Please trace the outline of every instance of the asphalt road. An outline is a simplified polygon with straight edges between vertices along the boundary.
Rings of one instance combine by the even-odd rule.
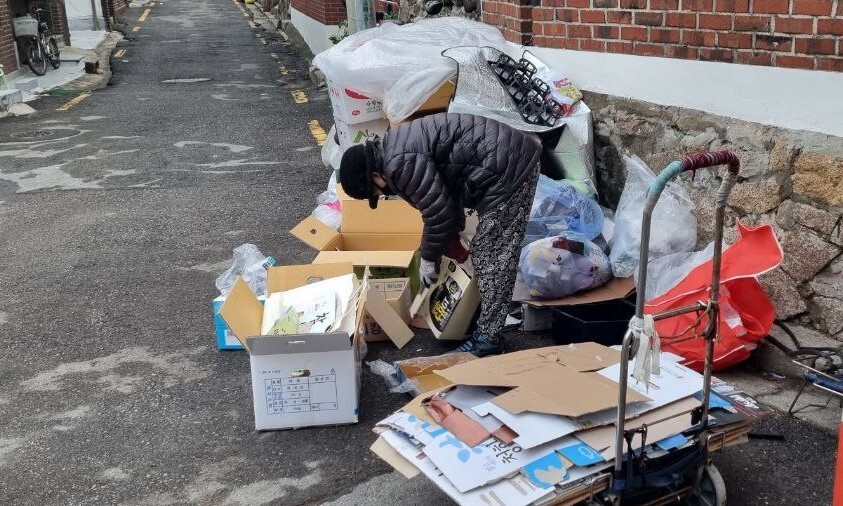
[[[243,352],[220,352],[215,347],[210,302],[216,295],[214,279],[228,264],[233,247],[250,241],[283,263],[309,263],[315,253],[286,232],[311,211],[328,178],[308,124],[315,119],[327,130],[331,123],[327,94],[312,87],[303,64],[277,37],[265,33],[266,46],[231,0],[170,0],[156,4],[142,23],[142,8],[127,12],[126,41],[118,46],[110,84],[65,111],[55,111],[72,97],[60,93],[35,101],[36,116],[0,120],[0,343],[0,505],[336,504],[447,505],[447,501],[424,481],[403,482],[368,451],[373,423],[407,400],[387,392],[377,377],[364,371],[360,423],[353,426],[258,433],[253,428],[248,356]],[[829,504],[834,438],[804,423],[778,416],[762,422],[763,429],[785,434],[783,442],[757,441],[725,452],[716,459],[729,485],[730,504]],[[446,347],[422,332],[401,353],[384,344],[371,346],[368,359],[391,359],[445,351]],[[550,344],[546,337],[514,335],[515,348]],[[302,90],[310,100],[298,105],[291,97],[291,91]]]

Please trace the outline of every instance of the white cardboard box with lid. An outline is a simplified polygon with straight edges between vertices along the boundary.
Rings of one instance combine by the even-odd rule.
[[[243,280],[239,278],[219,312],[222,317],[250,354],[253,399],[256,430],[266,430],[357,423],[361,367],[366,343],[357,335],[364,305],[381,326],[391,328],[398,324],[406,326],[399,316],[395,314],[377,290],[367,290],[365,278],[362,286],[355,277],[351,263],[276,267],[269,268],[268,284],[278,288],[291,288],[282,291],[292,298],[316,297],[328,287],[336,292],[340,301],[339,326],[328,333],[304,333],[280,335],[267,335],[268,322],[264,322],[264,306]],[[406,332],[413,333],[408,327],[403,336],[408,339]]]

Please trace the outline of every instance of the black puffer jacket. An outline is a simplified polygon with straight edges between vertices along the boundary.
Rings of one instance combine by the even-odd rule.
[[[465,223],[464,208],[474,209],[482,214],[507,201],[519,188],[531,171],[538,171],[542,145],[535,136],[514,129],[496,121],[479,116],[441,113],[409,122],[387,132],[377,152],[376,163],[392,191],[419,209],[425,223],[421,248],[421,257],[435,262],[439,259],[456,231],[462,229]]]

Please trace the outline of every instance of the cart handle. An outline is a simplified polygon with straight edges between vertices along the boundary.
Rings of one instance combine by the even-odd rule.
[[[690,170],[695,173],[698,169],[723,165],[728,165],[728,172],[717,195],[717,205],[725,204],[732,187],[735,183],[740,169],[739,157],[733,151],[727,150],[699,153],[686,156],[681,159],[670,164],[651,182],[648,192],[657,199],[671,179],[682,172]]]

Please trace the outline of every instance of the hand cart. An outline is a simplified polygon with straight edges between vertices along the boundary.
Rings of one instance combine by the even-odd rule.
[[[650,185],[643,213],[635,316],[623,339],[616,427],[614,467],[606,490],[591,500],[595,504],[641,504],[656,505],[676,503],[694,505],[724,505],[726,500],[723,479],[709,458],[710,452],[724,447],[733,436],[722,430],[712,430],[708,423],[714,346],[718,336],[720,277],[725,210],[729,194],[737,180],[740,162],[734,152],[724,150],[687,156],[668,165]],[[640,342],[639,333],[633,332],[632,327],[644,318],[649,247],[652,214],[662,192],[671,179],[681,173],[721,165],[728,165],[716,198],[712,283],[708,301],[653,315],[654,321],[694,312],[708,319],[703,336],[706,342],[701,405],[692,412],[692,429],[684,434],[692,437],[694,443],[656,458],[646,458],[643,447],[637,452],[631,448],[634,438],[646,438],[646,426],[628,430],[625,426],[627,384],[630,358],[635,355],[639,346],[650,346],[649,342]]]

